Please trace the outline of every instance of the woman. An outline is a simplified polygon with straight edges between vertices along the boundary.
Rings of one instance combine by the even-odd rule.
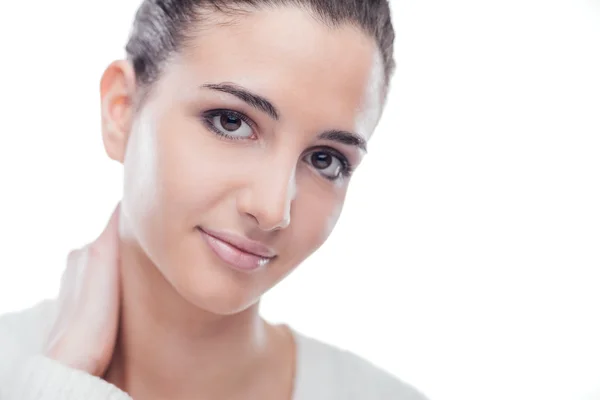
[[[128,60],[111,63],[101,79],[102,129],[107,156],[124,165],[125,181],[123,197],[103,234],[93,243],[70,254],[59,299],[19,314],[4,316],[0,322],[2,394],[2,399],[117,400],[150,399],[424,399],[417,391],[356,356],[308,338],[284,326],[270,325],[259,317],[258,306],[260,297],[324,243],[339,217],[352,171],[358,166],[381,114],[394,64],[392,50],[394,36],[387,0],[145,0],[139,9],[127,48]]]

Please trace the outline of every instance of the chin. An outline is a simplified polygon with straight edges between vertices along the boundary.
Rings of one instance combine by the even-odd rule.
[[[188,269],[187,273],[181,274],[176,278],[176,282],[172,282],[175,289],[186,301],[202,310],[218,315],[233,315],[244,311],[251,307],[259,302],[261,293],[257,293],[250,281],[238,279],[227,271],[199,271],[204,268],[193,267]]]

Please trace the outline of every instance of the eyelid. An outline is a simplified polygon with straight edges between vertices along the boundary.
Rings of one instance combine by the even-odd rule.
[[[303,159],[305,159],[311,154],[319,151],[326,152],[339,159],[339,160],[342,165],[342,171],[341,178],[345,178],[349,176],[354,172],[355,168],[354,164],[350,161],[349,157],[345,156],[342,152],[332,147],[328,146],[316,146],[307,150]],[[324,178],[334,182],[337,179]]]
[[[341,151],[333,147],[325,145],[321,145],[319,146],[315,146],[311,148],[306,152],[308,153],[312,153],[316,151],[323,151],[328,152],[340,159],[344,164],[345,162],[348,166],[352,166],[351,158],[346,155]]]
[[[204,117],[212,117],[224,115],[231,115],[236,117],[240,119],[249,125],[255,130],[258,130],[258,125],[249,117],[245,114],[241,112],[235,110],[229,109],[213,109],[203,112]]]

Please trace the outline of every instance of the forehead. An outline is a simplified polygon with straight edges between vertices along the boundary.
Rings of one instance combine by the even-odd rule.
[[[175,61],[179,83],[185,85],[190,89],[196,84],[230,82],[241,85],[271,100],[281,112],[283,121],[297,119],[310,120],[316,124],[344,124],[333,128],[343,128],[359,130],[368,137],[381,110],[381,96],[383,88],[383,69],[376,44],[373,39],[357,28],[348,24],[330,28],[305,11],[292,7],[282,7],[252,12],[200,29]]]

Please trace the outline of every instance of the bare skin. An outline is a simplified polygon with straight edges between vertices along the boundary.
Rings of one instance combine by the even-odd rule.
[[[343,173],[346,160],[355,169],[366,152],[361,148],[371,135],[380,116],[383,73],[376,45],[370,37],[350,25],[329,29],[306,12],[294,8],[280,8],[247,14],[232,23],[203,30],[195,43],[170,60],[139,111],[134,105],[139,94],[131,64],[117,60],[106,69],[101,82],[103,137],[108,156],[124,165],[125,184],[118,229],[110,230],[117,243],[118,256],[87,259],[94,265],[104,265],[107,273],[119,272],[108,293],[119,294],[116,308],[113,296],[96,295],[79,298],[82,317],[107,305],[104,312],[93,314],[115,334],[89,336],[97,341],[67,351],[65,346],[49,345],[48,354],[59,361],[105,378],[138,399],[289,399],[293,394],[295,366],[295,345],[287,327],[268,325],[258,313],[259,298],[324,243],[340,215],[350,178]],[[230,267],[210,248],[201,231],[229,232],[267,247],[276,255],[251,273]],[[268,100],[277,110],[259,110],[227,91],[232,88],[247,90]],[[50,343],[80,343],[82,323],[64,323],[56,332],[74,332]],[[245,115],[243,119],[213,113],[224,109]],[[348,132],[342,135],[323,135],[331,130]],[[68,354],[78,354],[76,362]]]
[[[119,276],[119,259],[118,226],[120,209],[117,207],[104,231],[95,241],[80,249],[72,251],[69,255],[66,269],[63,275],[58,303],[59,311],[54,325],[46,341],[46,355],[71,367],[85,371],[93,375],[100,376],[104,374],[110,362],[117,337],[120,281]]]

